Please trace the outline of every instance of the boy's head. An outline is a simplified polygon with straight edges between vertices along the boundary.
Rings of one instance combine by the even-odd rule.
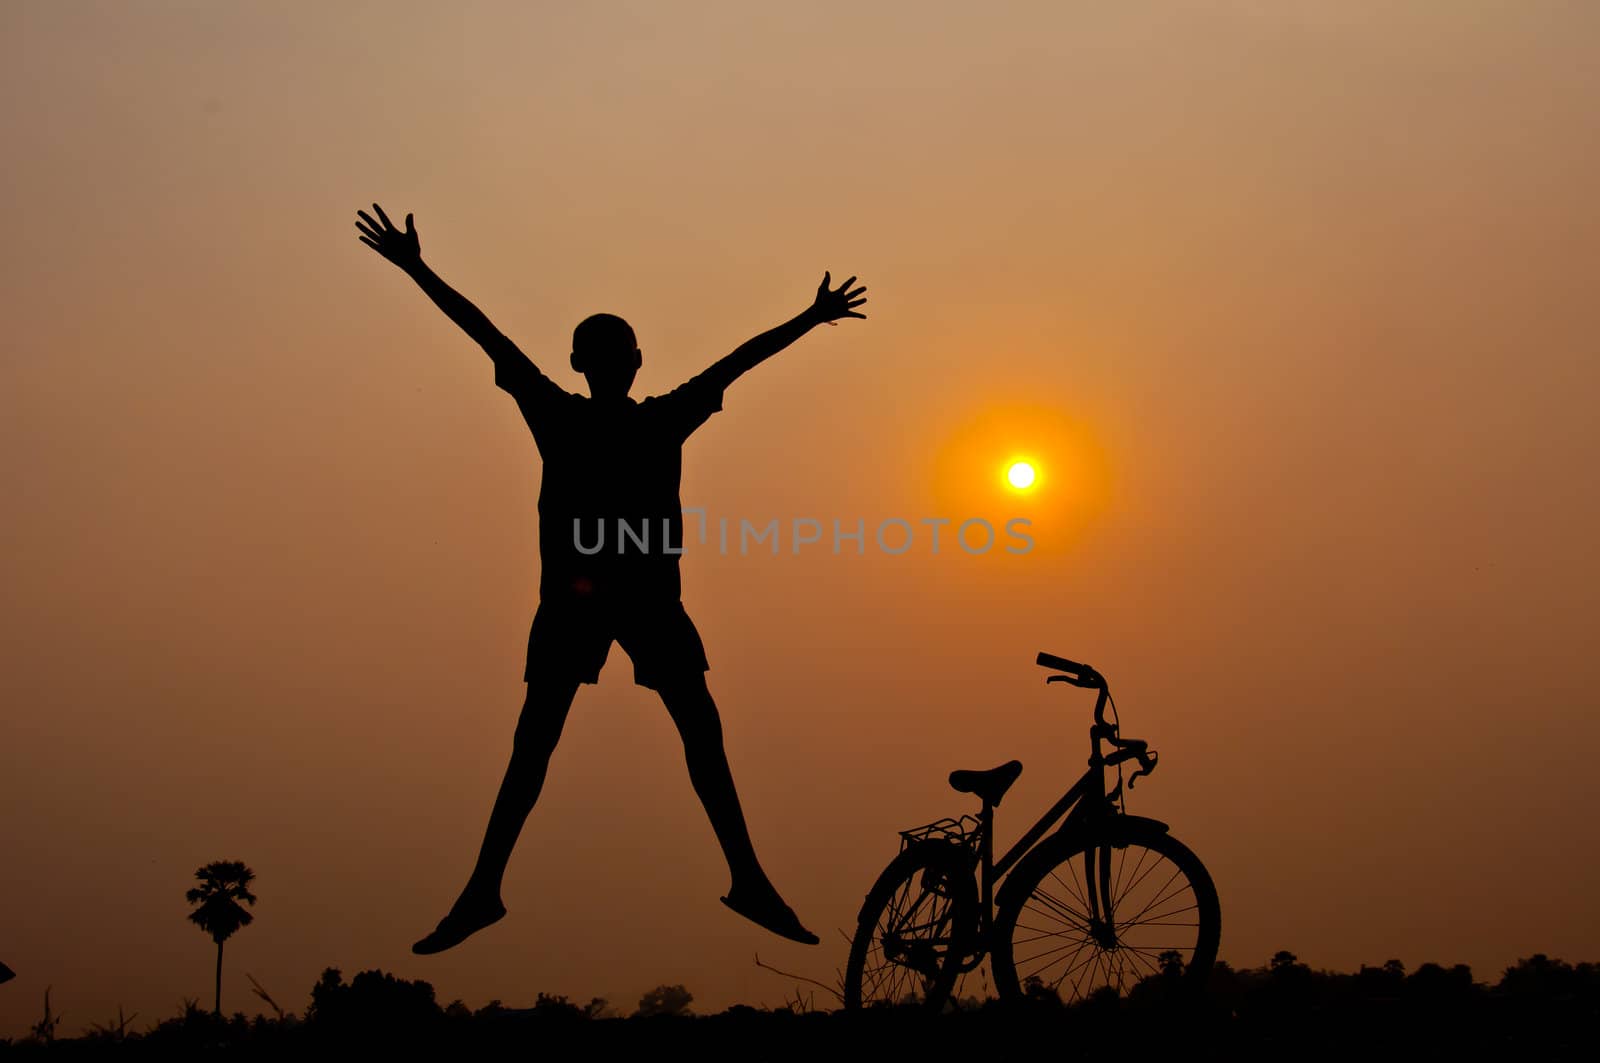
[[[625,320],[615,315],[600,313],[586,318],[574,330],[570,363],[573,369],[586,377],[592,396],[596,398],[617,398],[626,396],[642,363],[642,353],[638,348],[634,332]]]

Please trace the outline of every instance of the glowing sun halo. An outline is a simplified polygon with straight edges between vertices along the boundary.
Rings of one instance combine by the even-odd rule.
[[[1010,465],[1006,473],[1007,482],[1013,487],[1019,490],[1026,490],[1034,485],[1036,478],[1036,473],[1032,464],[1024,461],[1017,461]]]

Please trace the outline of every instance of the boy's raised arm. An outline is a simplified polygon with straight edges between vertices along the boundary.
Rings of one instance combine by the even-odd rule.
[[[745,372],[786,348],[818,324],[831,323],[842,318],[866,318],[854,309],[865,302],[865,286],[849,290],[856,279],[853,275],[835,290],[830,289],[831,275],[826,271],[812,305],[790,320],[750,339],[707,369],[701,376],[721,391]]]
[[[476,306],[440,278],[421,258],[419,237],[414,228],[412,214],[406,214],[404,231],[394,226],[380,206],[374,202],[375,219],[364,211],[359,211],[357,225],[360,240],[410,276],[438,307],[479,345],[497,363],[532,363]]]

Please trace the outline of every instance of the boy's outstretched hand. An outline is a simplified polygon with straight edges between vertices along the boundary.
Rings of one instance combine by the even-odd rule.
[[[360,233],[359,239],[401,269],[408,271],[421,262],[419,237],[413,226],[413,215],[406,214],[404,232],[395,227],[380,206],[374,202],[373,208],[379,220],[375,219],[364,211],[358,211],[357,227]]]
[[[857,278],[852,276],[840,285],[837,290],[830,290],[831,274],[826,271],[813,303],[808,312],[816,321],[833,324],[839,319],[848,317],[864,319],[866,315],[856,312],[854,308],[865,303],[864,286],[849,290]]]

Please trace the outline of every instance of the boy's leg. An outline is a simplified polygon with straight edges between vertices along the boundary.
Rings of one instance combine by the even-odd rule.
[[[704,807],[729,866],[733,884],[723,902],[737,912],[780,935],[814,945],[818,938],[806,930],[769,880],[756,857],[726,757],[720,717],[701,672],[694,671],[657,682],[656,687],[683,740],[691,782]]]
[[[734,889],[767,883],[767,878],[756,857],[725,753],[720,717],[705,682],[703,673],[694,673],[662,684],[658,691],[681,736],[691,782],[704,807],[729,866]]]
[[[526,700],[515,733],[512,755],[492,809],[477,861],[465,888],[437,929],[412,947],[417,954],[429,954],[448,949],[506,914],[500,895],[502,878],[517,838],[542,789],[550,757],[557,744],[579,683],[578,679],[550,679],[530,675]]]

